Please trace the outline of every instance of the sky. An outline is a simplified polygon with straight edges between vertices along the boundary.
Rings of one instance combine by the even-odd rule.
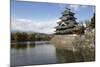
[[[57,26],[57,21],[59,21],[59,19],[62,15],[61,16],[61,12],[63,12],[66,7],[71,9],[73,13],[74,12],[75,13],[75,17],[78,19],[76,20],[78,23],[83,22],[87,20],[90,20],[93,15],[94,11],[95,13],[95,8],[94,6],[86,5],[81,5],[69,4],[53,3],[48,3],[44,2],[46,3],[40,2],[29,2],[23,1],[11,0],[11,32],[15,31],[30,32],[34,32],[45,33],[50,34],[54,33],[55,28],[53,28]]]

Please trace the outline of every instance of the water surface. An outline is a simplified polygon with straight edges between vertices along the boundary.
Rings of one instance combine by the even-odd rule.
[[[85,55],[88,55],[88,57],[84,57],[80,51],[76,52],[71,51],[63,49],[60,49],[54,46],[54,44],[50,44],[49,42],[45,41],[38,41],[36,42],[26,42],[12,43],[11,50],[11,66],[18,66],[33,65],[47,64],[62,63],[67,63],[74,62],[89,61],[87,60],[88,58],[91,62],[94,58],[93,57],[95,56],[91,57],[91,55],[89,53]]]

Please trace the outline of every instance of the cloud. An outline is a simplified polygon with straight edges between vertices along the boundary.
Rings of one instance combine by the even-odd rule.
[[[55,31],[54,27],[57,25],[56,22],[58,20],[54,20],[42,21],[35,21],[28,19],[12,19],[11,22],[11,31],[22,31],[26,32],[31,31],[31,32],[34,31],[32,32],[46,33],[54,33],[54,29]]]
[[[32,22],[32,20],[28,19],[17,19],[17,21],[24,22]]]
[[[81,5],[82,8],[87,8],[87,6],[85,5]]]
[[[75,11],[77,11],[81,8],[87,8],[87,6],[83,5],[79,5],[75,4],[73,5],[69,5],[69,9],[70,8]]]
[[[70,8],[76,11],[77,10],[78,10],[80,5],[69,5]]]

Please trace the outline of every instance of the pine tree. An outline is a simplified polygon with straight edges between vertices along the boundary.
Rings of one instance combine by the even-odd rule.
[[[94,27],[95,29],[95,12],[93,16],[91,19],[90,27],[93,29]]]

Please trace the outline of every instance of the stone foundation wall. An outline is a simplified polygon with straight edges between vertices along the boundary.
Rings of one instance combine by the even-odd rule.
[[[74,41],[76,37],[79,37],[79,35],[55,35],[51,40],[50,42],[56,46],[57,48],[62,49],[75,50],[73,45],[73,41]]]
[[[94,51],[95,49],[95,32],[87,32],[89,33],[85,33],[84,35],[56,35],[52,38],[50,42],[56,46],[58,48],[63,49],[74,50],[72,51],[79,50],[83,50],[88,49]]]

